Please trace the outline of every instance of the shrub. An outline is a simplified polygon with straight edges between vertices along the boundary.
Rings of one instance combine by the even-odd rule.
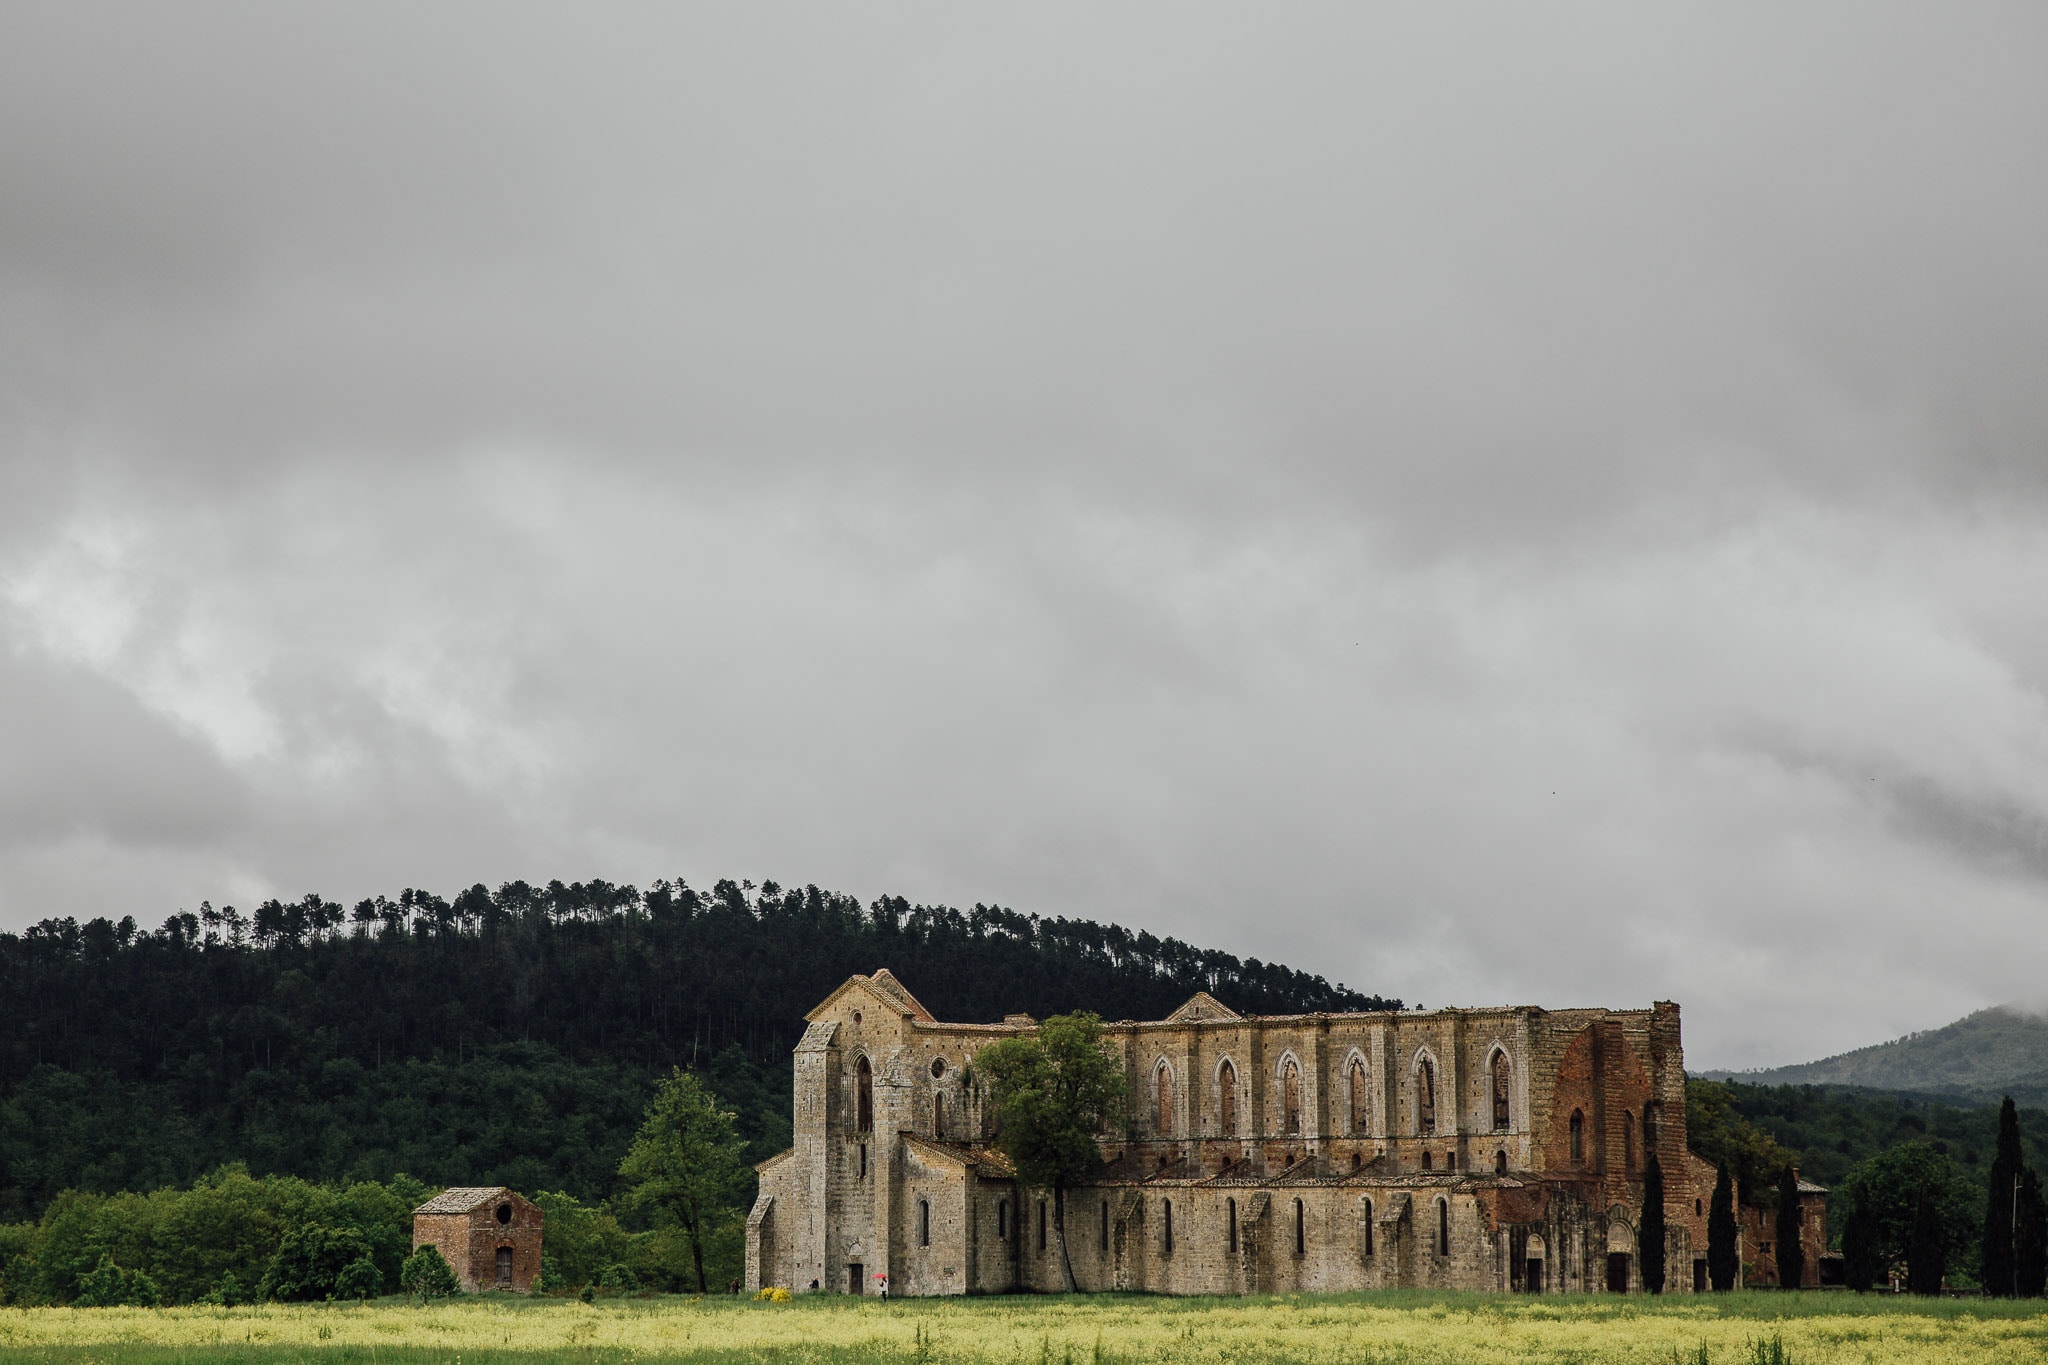
[[[405,1261],[400,1271],[400,1289],[420,1301],[451,1297],[459,1292],[460,1287],[452,1270],[437,1248],[430,1243],[416,1249]]]
[[[779,1286],[771,1286],[760,1289],[754,1296],[756,1301],[777,1302],[789,1302],[793,1297],[789,1289]]]
[[[606,1267],[597,1281],[597,1289],[602,1293],[623,1295],[640,1292],[642,1286],[638,1277],[631,1268],[622,1263],[615,1263]]]
[[[336,1278],[333,1297],[342,1300],[365,1300],[378,1296],[383,1288],[383,1279],[374,1262],[367,1255],[347,1264]]]
[[[161,1295],[155,1281],[146,1273],[127,1270],[115,1264],[110,1255],[103,1254],[96,1268],[80,1278],[78,1292],[72,1303],[80,1307],[108,1307],[125,1305],[155,1307],[161,1304]]]
[[[249,1296],[239,1278],[231,1271],[226,1271],[206,1294],[196,1301],[208,1305],[232,1307],[247,1302]]]
[[[336,1297],[339,1278],[354,1260],[369,1259],[370,1249],[364,1234],[352,1227],[334,1227],[321,1224],[301,1224],[288,1231],[269,1264],[258,1290],[258,1298],[290,1302],[323,1300]]]
[[[540,1271],[533,1285],[534,1292],[538,1294],[560,1294],[571,1288],[558,1260],[554,1256],[543,1255]]]

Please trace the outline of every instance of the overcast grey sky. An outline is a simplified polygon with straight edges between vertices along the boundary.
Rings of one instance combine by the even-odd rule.
[[[1790,1063],[2048,990],[2048,14],[2040,5],[981,6],[31,5],[0,9],[0,928],[55,914],[137,916],[317,889],[335,899],[512,879],[742,876],[1117,921],[1295,965],[1422,1003],[1684,1004],[1693,1066]]]

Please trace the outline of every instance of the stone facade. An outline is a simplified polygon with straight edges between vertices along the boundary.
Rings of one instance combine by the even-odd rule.
[[[1636,1245],[1645,1157],[1654,1150],[1666,1177],[1667,1292],[1690,1291],[1695,1248],[1704,1256],[1706,1196],[1686,1147],[1679,1008],[1667,1002],[1636,1011],[1499,1008],[1247,1017],[1200,993],[1165,1020],[1106,1025],[1106,1042],[1121,1053],[1135,1102],[1128,1130],[1101,1139],[1104,1164],[1094,1180],[1067,1192],[1063,1221],[1043,1193],[1022,1188],[988,1138],[988,1116],[968,1074],[979,1047],[1037,1026],[1027,1015],[984,1026],[936,1021],[887,970],[851,978],[813,1011],[794,1055],[794,1147],[760,1165],[760,1192],[747,1223],[747,1284],[844,1293],[949,1294],[1061,1289],[1060,1224],[1077,1287],[1185,1294],[1440,1286],[1542,1292],[1641,1288]]]
[[[436,1246],[466,1294],[496,1289],[522,1293],[530,1292],[541,1268],[543,1221],[541,1209],[503,1186],[451,1188],[415,1209],[413,1248],[428,1244]]]

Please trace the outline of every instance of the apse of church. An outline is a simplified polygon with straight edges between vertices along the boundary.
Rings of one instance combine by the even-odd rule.
[[[1200,993],[1164,1020],[1106,1024],[1104,1042],[1122,1056],[1134,1100],[1127,1131],[1103,1136],[1097,1177],[1067,1192],[1063,1220],[1046,1193],[1020,1187],[991,1139],[990,1118],[971,1082],[973,1055],[989,1042],[1037,1027],[1028,1015],[986,1025],[937,1021],[887,969],[850,979],[812,1012],[794,1058],[795,1145],[760,1166],[761,1187],[747,1226],[748,1285],[849,1293],[942,1294],[1060,1289],[1059,1226],[1080,1289],[1230,1294],[1409,1286],[1552,1292],[1638,1288],[1643,1157],[1658,1153],[1666,1181],[1668,1288],[1689,1289],[1688,1267],[1705,1240],[1685,1151],[1679,1008],[1663,1002],[1645,1010],[1503,1008],[1247,1017]]]

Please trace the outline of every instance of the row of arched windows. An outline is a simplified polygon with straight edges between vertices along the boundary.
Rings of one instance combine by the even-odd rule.
[[[1306,1255],[1309,1237],[1308,1219],[1304,1201],[1298,1197],[1292,1201],[1292,1231],[1295,1254]],[[1436,1200],[1435,1254],[1447,1257],[1450,1253],[1450,1224],[1448,1199],[1440,1197]],[[1172,1256],[1175,1246],[1175,1217],[1172,1199],[1162,1199],[1160,1210],[1160,1249],[1163,1255]],[[1240,1243],[1238,1201],[1233,1197],[1225,1199],[1225,1244],[1228,1255],[1237,1255]],[[1369,1256],[1374,1254],[1375,1223],[1372,1199],[1361,1200],[1360,1253]],[[1111,1214],[1108,1200],[1100,1204],[1099,1250],[1106,1253],[1110,1247]],[[919,1246],[930,1246],[930,1217],[928,1201],[919,1199]],[[998,1236],[1007,1237],[1007,1200],[998,1205]],[[1045,1211],[1042,1201],[1039,1210],[1039,1251],[1045,1251]]]
[[[1370,1133],[1370,1082],[1363,1059],[1354,1053],[1346,1067],[1348,1132],[1361,1137]],[[1435,1063],[1425,1052],[1415,1062],[1415,1131],[1423,1137],[1437,1134],[1437,1086]],[[1512,1128],[1511,1080],[1512,1062],[1498,1047],[1490,1055],[1488,1064],[1492,1127],[1497,1132]],[[1292,1055],[1283,1059],[1279,1076],[1280,1132],[1290,1135],[1302,1132],[1302,1070]],[[1155,1132],[1171,1136],[1179,1129],[1173,1067],[1164,1057],[1154,1067]],[[869,1059],[863,1054],[856,1061],[855,1129],[862,1134],[874,1131],[873,1071]],[[1237,1074],[1233,1063],[1226,1057],[1218,1066],[1219,1122],[1223,1134],[1237,1133]],[[932,1095],[932,1129],[935,1136],[945,1136],[946,1096],[936,1092]],[[1635,1126],[1632,1114],[1624,1134],[1629,1169],[1634,1169]],[[931,1066],[934,1079],[944,1075],[944,1059],[935,1059]],[[1646,1109],[1645,1129],[1653,1142],[1653,1115]],[[1573,1160],[1582,1160],[1575,1137]],[[1574,1115],[1574,1124],[1582,1122],[1582,1115]]]
[[[1364,1137],[1371,1132],[1370,1082],[1364,1059],[1354,1053],[1345,1067],[1347,1133]],[[1488,1059],[1488,1090],[1491,1106],[1491,1125],[1494,1132],[1512,1129],[1512,1062],[1503,1049],[1495,1047]],[[1432,1136],[1438,1132],[1436,1065],[1427,1053],[1419,1055],[1414,1066],[1414,1128],[1417,1135]],[[1291,1055],[1282,1059],[1278,1077],[1278,1103],[1281,1134],[1292,1135],[1302,1132],[1303,1092],[1301,1067]],[[1154,1131],[1161,1136],[1174,1136],[1180,1128],[1173,1065],[1162,1056],[1153,1067]],[[1237,1133],[1237,1074],[1233,1063],[1225,1057],[1217,1070],[1219,1130],[1227,1136]]]

